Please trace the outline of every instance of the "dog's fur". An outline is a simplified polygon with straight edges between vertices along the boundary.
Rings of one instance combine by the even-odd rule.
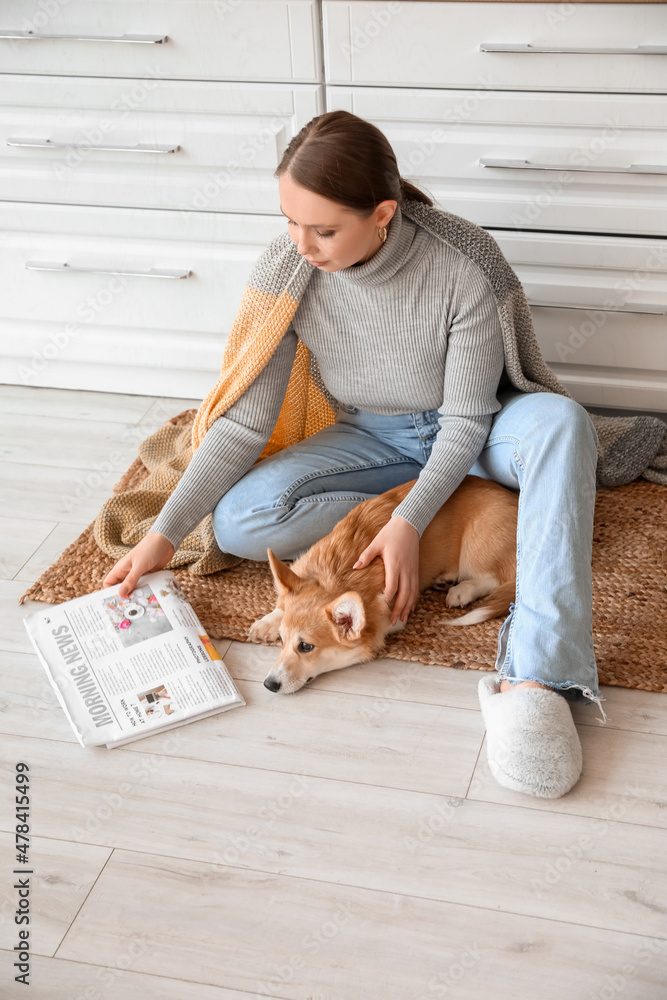
[[[355,570],[351,567],[372,541],[417,480],[412,480],[361,503],[346,515],[328,535],[313,545],[289,566],[267,550],[277,596],[275,609],[251,625],[249,636],[254,641],[271,643],[282,640],[281,654],[263,683],[271,690],[291,694],[319,674],[376,658],[384,649],[386,635],[404,628],[401,620],[391,626],[391,609],[384,597],[385,575],[383,559],[377,555],[368,566]],[[468,474],[422,533],[419,548],[419,593],[429,587],[447,588],[446,605],[460,608],[481,597],[489,597],[482,607],[455,619],[443,620],[446,625],[475,624],[508,612],[515,595],[518,494],[494,482]]]

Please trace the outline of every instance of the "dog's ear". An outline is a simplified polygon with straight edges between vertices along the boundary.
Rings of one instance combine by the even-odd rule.
[[[328,604],[325,608],[326,613],[341,638],[348,640],[355,640],[359,638],[366,623],[366,617],[362,598],[357,591],[349,591]]]
[[[291,569],[274,554],[270,548],[267,550],[269,562],[277,592],[281,597],[295,589],[301,578],[294,574]]]

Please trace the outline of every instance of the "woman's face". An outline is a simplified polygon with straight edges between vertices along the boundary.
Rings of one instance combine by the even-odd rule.
[[[300,254],[313,265],[322,262],[320,270],[335,271],[370,259],[383,246],[378,234],[378,229],[388,225],[397,207],[397,201],[387,200],[380,203],[369,218],[363,219],[353,211],[338,203],[325,198],[299,185],[286,171],[279,177],[280,209],[287,218],[290,234]]]

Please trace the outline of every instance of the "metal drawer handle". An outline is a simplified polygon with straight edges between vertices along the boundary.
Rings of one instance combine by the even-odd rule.
[[[527,53],[608,54],[667,55],[667,46],[655,45],[641,45],[634,47],[567,47],[535,46],[529,43],[481,43],[479,47],[482,52],[514,52]]]
[[[180,145],[138,143],[133,145],[120,145],[108,146],[89,143],[75,142],[66,142],[48,139],[14,138],[9,137],[6,141],[6,145],[20,147],[30,147],[79,148],[85,148],[99,150],[120,151],[127,152],[172,153],[181,149]]]
[[[179,270],[152,268],[144,270],[131,270],[120,268],[105,268],[71,265],[66,262],[62,263],[56,263],[37,261],[27,261],[25,265],[26,269],[53,271],[62,271],[83,272],[118,275],[165,278],[187,278],[192,274],[191,270]]]
[[[31,40],[48,39],[57,39],[83,41],[105,41],[139,43],[152,43],[161,44],[167,42],[168,36],[164,35],[124,34],[119,36],[72,34],[37,33],[30,31],[6,30],[0,30],[0,39],[27,39]]]
[[[488,167],[518,169],[531,169],[569,171],[598,172],[650,174],[667,174],[667,165],[657,165],[635,164],[626,167],[582,166],[537,163],[519,159],[489,158],[482,158],[478,161],[481,166]]]
[[[530,307],[543,307],[573,309],[578,309],[590,311],[615,312],[618,313],[640,313],[662,315],[667,315],[667,307],[663,308],[659,306],[644,306],[628,303],[629,309],[622,306],[617,308],[597,305],[584,305],[568,304],[552,302],[538,302],[528,301]]]

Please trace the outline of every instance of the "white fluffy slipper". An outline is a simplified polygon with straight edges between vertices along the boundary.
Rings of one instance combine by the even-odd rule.
[[[478,694],[486,730],[487,754],[490,769],[497,782],[507,788],[543,798],[557,798],[567,793],[577,782],[582,772],[583,758],[579,737],[566,699],[551,689],[523,688],[501,693],[497,675],[487,674],[478,681]]]

